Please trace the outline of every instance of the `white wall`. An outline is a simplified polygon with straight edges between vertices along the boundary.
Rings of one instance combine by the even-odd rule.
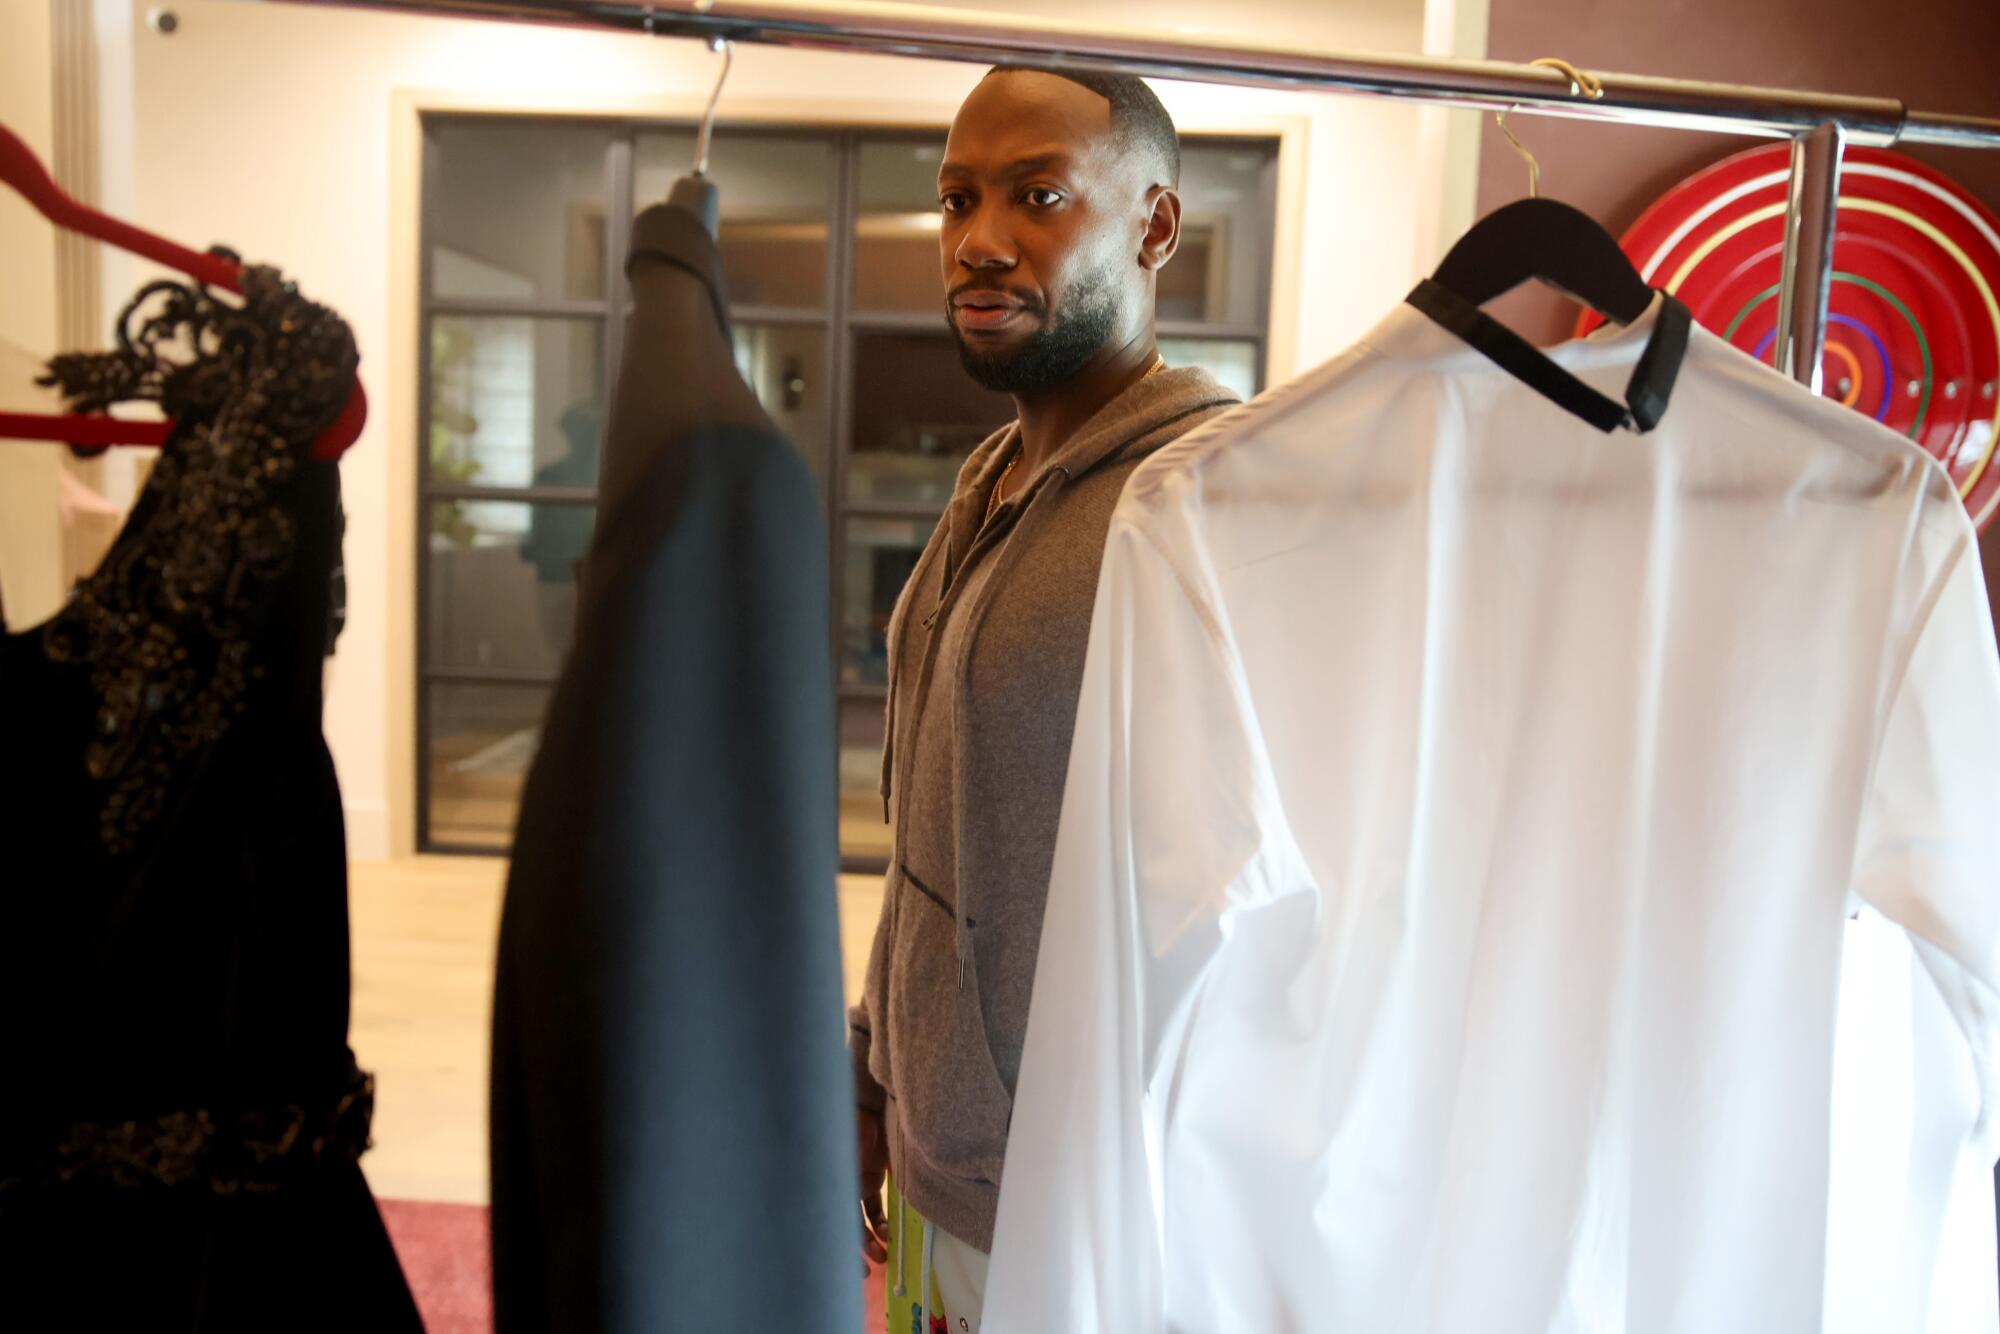
[[[1420,204],[1420,227],[1437,258],[1475,221],[1478,188],[1480,148],[1487,112],[1428,108],[1419,114],[1419,158],[1431,166],[1425,184],[1432,193]],[[1490,0],[1425,0],[1422,51],[1428,56],[1479,60],[1487,55]],[[1433,260],[1420,257],[1426,270]]]
[[[56,313],[53,228],[23,199],[9,189],[0,189],[0,326],[0,340],[33,354],[45,356],[52,351]],[[51,26],[48,0],[12,0],[0,7],[0,122],[13,131],[46,165],[53,160],[53,108]]]
[[[130,42],[130,89],[106,77],[105,128],[108,168],[105,195],[154,228],[193,245],[223,240],[249,257],[277,263],[350,320],[362,347],[364,381],[374,406],[367,432],[344,463],[350,615],[329,701],[328,730],[348,800],[352,851],[365,859],[407,849],[411,833],[415,427],[414,356],[414,104],[610,113],[684,114],[704,101],[719,62],[698,43],[228,0],[180,0],[180,32],[165,38],[144,27],[145,0],[127,0],[127,29],[103,33],[107,52]],[[1416,109],[1384,102],[1165,84],[1161,95],[1187,128],[1233,128],[1260,117],[1304,118],[1307,149],[1295,264],[1274,276],[1273,369],[1306,368],[1340,350],[1402,296],[1434,247],[1421,222],[1426,177]],[[945,121],[979,73],[978,67],[750,47],[739,51],[723,105],[725,116]],[[1144,12],[1160,27],[1226,26],[1235,35],[1326,47],[1418,49],[1424,37],[1422,0],[1270,0],[1219,7],[1210,0],[1156,0]],[[980,7],[1129,25],[1133,7],[1113,0],[992,1]],[[107,308],[132,287],[107,278]]]
[[[0,187],[0,411],[55,412],[61,408],[32,385],[41,362],[58,349],[54,229],[13,191]],[[58,524],[60,446],[40,443],[0,442],[0,599],[8,624],[16,628],[43,620],[57,608],[62,597],[61,540]],[[53,106],[50,11],[48,0],[9,0],[0,6],[0,122],[12,130],[47,165],[53,154]]]

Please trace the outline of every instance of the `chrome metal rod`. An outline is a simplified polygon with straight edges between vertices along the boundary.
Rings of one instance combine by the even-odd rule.
[[[1993,148],[2000,145],[1996,138],[1996,130],[2000,130],[2000,120],[1966,115],[1910,112],[1907,116],[1903,130],[1897,141],[1902,144],[1924,144],[1951,147],[1974,148]]]
[[[1534,114],[1779,137],[1795,136],[1837,121],[1853,142],[1886,146],[1905,134],[1914,141],[2000,149],[2000,120],[1910,112],[1897,100],[1599,73],[1605,91],[1596,100],[1574,95],[1566,77],[1552,70],[1519,64],[1356,53],[1314,53],[1273,44],[1212,40],[1004,15],[856,0],[650,0],[270,0],[501,19],[832,50],[882,53],[945,60],[1109,70],[1169,79],[1362,94],[1473,108],[1516,108]]]
[[[1779,301],[1775,367],[1817,392],[1819,388],[1832,273],[1844,133],[1840,125],[1830,122],[1792,141],[1790,189]]]

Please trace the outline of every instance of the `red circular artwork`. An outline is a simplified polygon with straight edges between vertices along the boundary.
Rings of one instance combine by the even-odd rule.
[[[2000,507],[2000,220],[1961,186],[1935,170],[1892,151],[1850,146],[1844,154],[1821,391],[1907,436],[1943,462],[1977,526],[1984,530]],[[1626,233],[1622,245],[1650,284],[1679,296],[1705,328],[1768,363],[1773,354],[1789,174],[1789,149],[1780,143],[1734,155],[1672,187]],[[1601,322],[1587,313],[1579,334]]]

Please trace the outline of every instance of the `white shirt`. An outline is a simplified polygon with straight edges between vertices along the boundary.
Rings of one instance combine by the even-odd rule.
[[[1937,1281],[1941,1219],[1983,1177],[1989,1237],[2000,947],[2000,669],[1972,531],[1944,472],[1906,440],[1785,380],[1696,328],[1664,423],[1647,435],[1593,431],[1406,306],[1346,356],[1168,446],[1135,473],[1110,527],[1083,686],[988,1285],[987,1333],[1667,1334],[1994,1328],[1993,1255],[1980,1293]],[[1835,1024],[1844,928],[1868,904],[1908,937],[1851,1005],[1901,990],[1892,1033],[1842,1060],[1897,1055],[1877,1133],[1842,1135],[1853,1163],[1830,1185]],[[1653,314],[1627,330],[1552,354],[1601,392],[1621,397]]]

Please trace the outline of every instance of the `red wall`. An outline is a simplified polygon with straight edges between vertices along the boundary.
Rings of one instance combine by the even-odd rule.
[[[2000,0],[1518,0],[1491,0],[1489,55],[1513,62],[1558,55],[1581,68],[1899,98],[1914,109],[2000,117]],[[1544,192],[1577,205],[1620,234],[1663,190],[1700,167],[1758,141],[1738,137],[1627,128],[1516,116],[1510,124],[1541,162]],[[1483,137],[1479,213],[1526,194],[1526,166],[1491,125]],[[1917,148],[1903,150],[1955,177],[2000,212],[2000,152]],[[1574,310],[1539,288],[1509,297],[1495,311],[1530,338],[1547,344],[1566,336]],[[1989,595],[2000,604],[2000,524],[1983,544]]]

